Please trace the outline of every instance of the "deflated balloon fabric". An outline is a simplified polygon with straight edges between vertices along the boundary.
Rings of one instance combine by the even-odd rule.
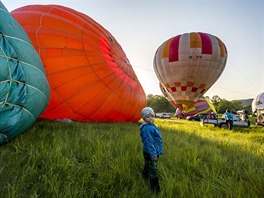
[[[0,144],[4,144],[27,130],[32,125],[47,106],[49,99],[49,87],[44,68],[40,58],[27,35],[22,28],[10,14],[1,1],[0,2],[0,78]]]

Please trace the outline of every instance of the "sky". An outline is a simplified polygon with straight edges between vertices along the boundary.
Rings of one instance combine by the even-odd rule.
[[[159,86],[159,82],[153,68],[153,61],[155,53],[158,48],[162,43],[170,38],[180,34],[192,32],[205,32],[216,36],[224,42],[227,48],[228,54],[227,63],[225,69],[220,77],[204,95],[211,98],[216,95],[223,99],[230,100],[234,100],[254,98],[259,94],[264,91],[264,0],[92,0],[59,0],[55,1],[49,0],[1,0],[9,12],[15,9],[26,5],[39,4],[55,4],[69,7],[85,14],[92,18],[110,32],[122,47],[134,70],[146,94],[162,95]]]

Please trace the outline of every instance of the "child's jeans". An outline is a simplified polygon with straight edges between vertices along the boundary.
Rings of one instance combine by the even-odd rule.
[[[143,176],[146,178],[150,178],[155,179],[153,178],[158,177],[158,161],[152,161],[149,153],[143,152],[143,154],[145,161],[143,172]]]
[[[143,175],[144,179],[148,179],[148,177],[150,181],[150,185],[151,191],[156,193],[160,192],[160,189],[158,175],[158,161],[155,161],[151,160],[150,154],[145,152],[143,152],[144,157],[145,161],[143,172]],[[157,157],[158,159],[158,156]]]

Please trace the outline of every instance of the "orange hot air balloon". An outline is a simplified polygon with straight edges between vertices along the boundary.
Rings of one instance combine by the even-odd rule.
[[[140,118],[141,109],[146,106],[146,97],[143,89],[136,76],[130,63],[121,47],[114,37],[104,28],[92,19],[84,14],[69,8],[57,5],[31,5],[19,8],[11,12],[12,16],[16,19],[25,30],[29,36],[35,48],[39,54],[46,70],[51,89],[51,97],[48,107],[40,118],[57,119],[70,119],[80,121],[98,121],[113,122],[126,121],[137,122]]]
[[[157,50],[154,59],[154,70],[160,82],[174,100],[175,104],[183,104],[192,107],[194,103],[198,101],[216,81],[222,73],[225,67],[227,59],[227,51],[223,42],[217,37],[207,33],[195,32],[187,33],[173,37],[163,43]]]

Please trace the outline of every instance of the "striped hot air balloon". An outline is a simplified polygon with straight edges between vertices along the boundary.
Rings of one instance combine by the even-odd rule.
[[[185,117],[194,115],[198,113],[216,113],[215,107],[213,105],[209,100],[210,99],[208,99],[203,96],[198,100],[198,101],[194,103],[193,107],[190,108],[185,110],[184,113]]]
[[[222,73],[225,67],[227,59],[227,50],[223,42],[217,37],[207,33],[197,32],[192,32],[190,33],[185,33],[171,38],[163,43],[157,50],[154,59],[154,63],[153,63],[155,72],[160,82],[173,99],[176,104],[183,104],[191,107],[194,103],[198,101],[216,81]]]

